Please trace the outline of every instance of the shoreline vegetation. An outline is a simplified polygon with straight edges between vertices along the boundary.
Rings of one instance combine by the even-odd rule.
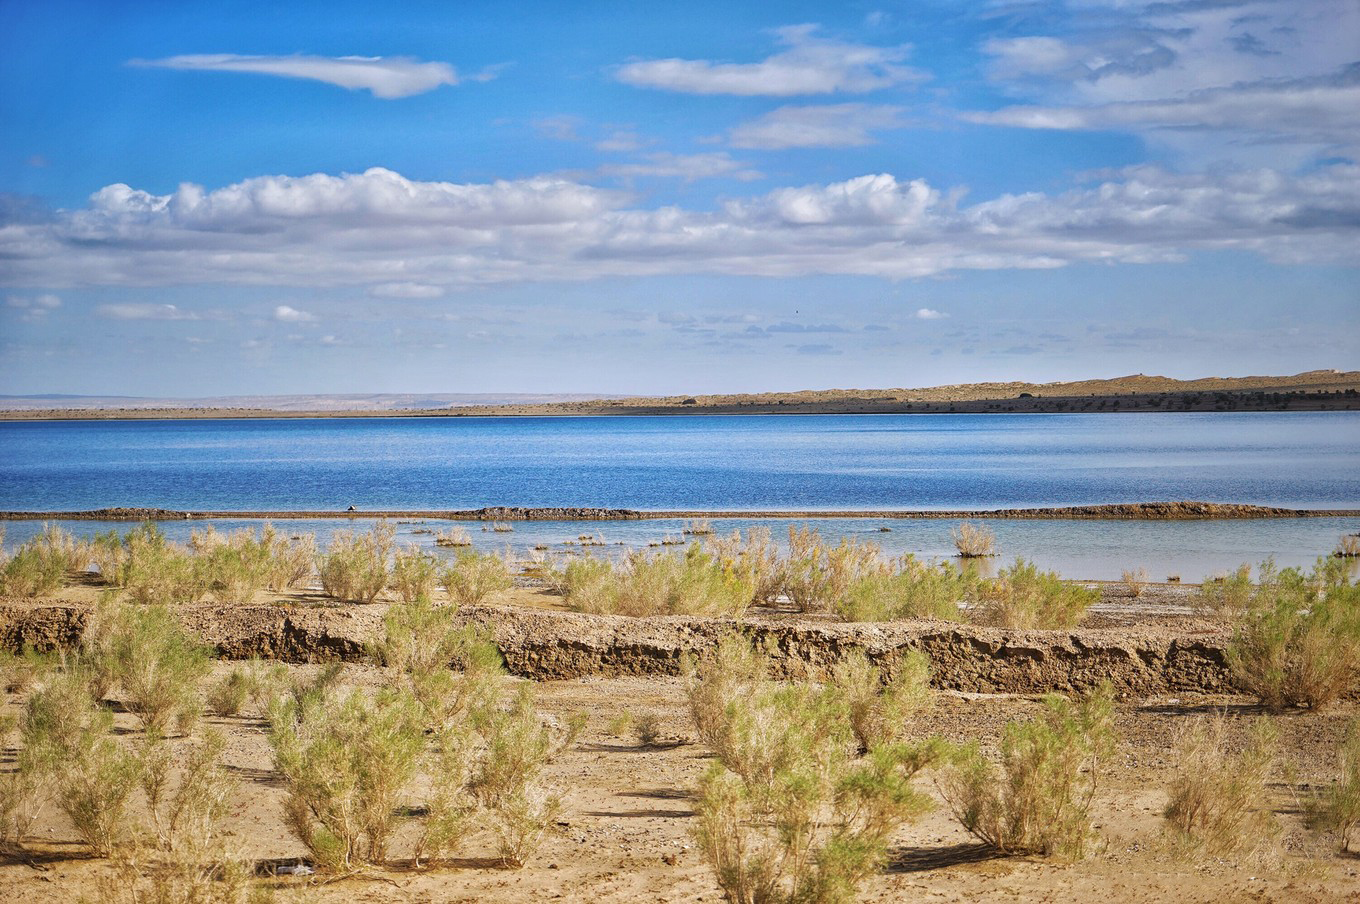
[[[118,507],[78,511],[0,511],[0,521],[54,520],[75,521],[266,520],[304,520],[433,519],[453,521],[517,522],[548,521],[627,521],[697,519],[854,519],[948,520],[961,519],[1034,520],[1136,520],[1159,521],[1304,518],[1360,516],[1360,509],[1299,509],[1188,500],[1184,501],[1124,503],[1063,507],[981,510],[750,510],[644,510],[585,507],[487,507],[469,510],[357,510],[201,511],[140,507]]]
[[[0,421],[99,420],[421,417],[499,417],[820,414],[1060,413],[1360,410],[1360,371],[1316,370],[1290,376],[1214,377],[1186,381],[1142,374],[1111,379],[1045,383],[994,382],[907,389],[861,389],[655,397],[586,398],[561,395],[554,401],[523,401],[507,404],[450,403],[442,396],[422,401],[408,396],[267,396],[193,400],[68,397],[59,404],[50,396],[0,398]]]

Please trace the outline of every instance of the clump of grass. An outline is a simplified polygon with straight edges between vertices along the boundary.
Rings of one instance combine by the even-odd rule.
[[[450,566],[441,573],[440,581],[453,601],[460,604],[478,604],[490,595],[510,588],[513,584],[509,566],[503,557],[494,553],[480,553],[469,551],[460,551]]]
[[[907,555],[892,563],[888,569],[871,572],[850,584],[845,593],[834,605],[835,612],[847,621],[880,621],[926,617],[958,621],[962,616],[958,604],[975,593],[978,583],[976,572],[969,568],[959,569],[949,563],[927,564]]]
[[[440,568],[439,560],[412,544],[396,555],[392,565],[390,584],[402,601],[408,603],[423,597],[429,597],[438,583]]]
[[[1244,564],[1231,574],[1222,574],[1211,577],[1201,583],[1193,604],[1196,609],[1207,614],[1219,616],[1229,616],[1234,615],[1248,608],[1253,597],[1253,586],[1251,580],[1251,566]]]
[[[1336,781],[1321,793],[1310,808],[1310,821],[1314,827],[1336,832],[1342,851],[1351,851],[1351,834],[1360,828],[1360,720],[1353,720],[1350,725],[1338,752],[1338,775]]]
[[[57,665],[57,658],[55,654],[39,652],[33,648],[26,645],[16,654],[0,650],[0,692],[23,694],[30,690],[36,682]]]
[[[1199,718],[1179,734],[1173,755],[1179,770],[1168,791],[1168,803],[1163,814],[1174,849],[1186,857],[1226,857],[1257,848],[1275,835],[1277,827],[1269,805],[1266,783],[1276,757],[1277,733],[1271,721],[1259,718],[1250,725],[1246,745],[1236,754],[1230,752],[1227,738],[1231,721],[1221,713],[1210,718]]]
[[[973,617],[979,622],[1014,629],[1061,629],[1076,626],[1099,597],[1099,591],[1063,581],[1056,572],[1040,572],[1034,564],[1018,558],[1010,568],[1001,570],[995,579],[983,582]]]
[[[278,592],[296,587],[313,574],[317,555],[315,534],[305,534],[288,538],[279,535],[271,525],[266,524],[262,531],[261,543],[268,549],[270,564],[267,579],[267,586],[271,591]]]
[[[86,570],[90,561],[90,548],[59,527],[45,524],[40,532],[22,545],[0,568],[0,595],[33,598],[61,588],[69,573]]]
[[[950,535],[959,557],[964,558],[988,557],[994,555],[995,535],[993,531],[984,525],[977,525],[965,521],[950,530]]]
[[[454,548],[471,547],[472,543],[471,537],[466,528],[459,526],[455,526],[436,531],[434,537],[435,545],[439,547]]]
[[[847,656],[833,671],[832,684],[840,693],[859,750],[862,754],[881,745],[899,743],[905,740],[912,718],[929,705],[931,698],[929,658],[913,650],[900,659],[891,677],[887,678],[862,655]]]
[[[1130,595],[1136,598],[1141,598],[1145,591],[1150,579],[1146,567],[1140,567],[1133,569],[1127,569],[1122,572],[1122,580]]]
[[[738,559],[720,557],[693,543],[683,554],[669,551],[651,554],[641,550],[631,552],[618,567],[605,560],[584,558],[571,561],[563,568],[559,583],[567,603],[577,611],[638,616],[679,614],[741,615],[753,601],[754,579]]]
[[[631,723],[631,732],[638,745],[642,747],[653,747],[659,742],[662,736],[662,724],[660,715],[652,711],[646,711],[636,716]]]
[[[1321,559],[1311,575],[1305,576],[1294,568],[1277,573],[1263,566],[1264,576],[1248,610],[1241,615],[1227,651],[1228,664],[1238,684],[1273,710],[1297,706],[1320,710],[1347,693],[1360,679],[1360,588],[1340,569]]]
[[[209,689],[206,701],[209,709],[219,715],[229,717],[238,715],[252,698],[257,686],[257,678],[249,671],[239,666],[234,668]]]
[[[773,603],[783,591],[785,579],[784,566],[768,528],[755,527],[748,529],[744,537],[738,529],[726,538],[713,536],[705,541],[707,549],[726,567],[733,567],[749,579],[752,586],[752,602],[767,604]],[[683,545],[683,541],[675,538],[665,538],[659,545]]]
[[[1101,770],[1114,748],[1112,689],[1107,684],[1075,704],[1058,695],[1045,696],[1040,714],[1030,721],[1008,723],[1001,741],[1001,765],[995,766],[982,755],[976,742],[956,749],[940,781],[940,790],[958,821],[972,834],[1005,853],[1082,857],[1093,830],[1089,813]]]
[[[879,546],[851,537],[843,538],[837,546],[831,547],[824,542],[818,532],[810,528],[791,526],[789,530],[789,556],[786,567],[784,589],[791,602],[803,612],[823,612],[833,610],[853,585],[870,577],[883,574],[889,569],[881,559]]]
[[[154,523],[149,521],[127,533],[123,540],[123,555],[112,580],[108,582],[125,589],[129,599],[137,603],[152,605],[188,602],[198,599],[205,592],[204,575],[187,550],[170,542]]]
[[[357,534],[352,531],[336,531],[328,551],[320,560],[318,568],[324,594],[338,600],[372,603],[387,586],[389,579],[387,564],[391,554],[395,528],[385,522],[379,522],[365,534]]]
[[[490,523],[489,531],[496,533],[509,533],[514,531],[514,527],[507,522],[494,521]]]
[[[1340,558],[1351,558],[1360,557],[1360,533],[1343,535],[1339,539],[1337,548],[1333,553],[1334,556]]]
[[[837,902],[854,900],[858,886],[884,863],[891,834],[929,807],[929,800],[910,785],[915,774],[932,760],[938,745],[885,744],[874,747],[865,758],[852,755],[850,724],[834,690],[807,686],[780,687],[766,677],[766,662],[739,638],[724,638],[714,659],[693,668],[690,689],[691,705],[701,737],[714,742],[718,761],[700,782],[695,838],[729,900],[741,902]]]
[[[200,714],[199,686],[210,667],[208,651],[188,635],[168,609],[162,606],[124,608],[117,612],[108,648],[112,674],[125,695],[128,709],[137,715],[148,733],[163,734],[172,721],[183,730],[194,723]]]
[[[223,536],[211,527],[204,531],[191,532],[190,547],[195,553],[195,565],[200,573],[200,580],[210,595],[221,602],[247,602],[260,590],[269,585],[275,566],[270,540],[257,537],[254,530],[242,529]]]

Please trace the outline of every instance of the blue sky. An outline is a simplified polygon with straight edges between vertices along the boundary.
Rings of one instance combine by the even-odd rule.
[[[0,19],[0,393],[70,392],[151,395],[342,392],[704,392],[927,385],[993,379],[1061,380],[1141,372],[1186,377],[1360,367],[1360,3],[1106,0],[871,3],[414,3],[8,2]]]

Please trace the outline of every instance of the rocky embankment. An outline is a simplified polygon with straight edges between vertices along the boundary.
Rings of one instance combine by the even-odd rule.
[[[1038,693],[1085,689],[1108,679],[1119,692],[1137,696],[1192,692],[1221,693],[1233,690],[1224,659],[1225,632],[1186,633],[1170,628],[1084,629],[1065,631],[1016,631],[932,621],[846,624],[792,616],[755,617],[742,620],[684,617],[633,618],[487,606],[463,608],[456,617],[488,627],[513,674],[532,679],[678,675],[685,655],[703,656],[728,632],[739,629],[770,650],[781,678],[821,678],[844,655],[861,651],[889,672],[907,651],[918,650],[930,656],[937,687],[970,692]],[[275,605],[193,605],[179,608],[182,621],[225,659],[257,657],[294,662],[365,660],[367,645],[381,633],[384,606],[302,607]],[[25,646],[43,650],[73,647],[79,640],[90,610],[74,603],[40,604],[14,601],[0,603],[0,648],[16,651]]]

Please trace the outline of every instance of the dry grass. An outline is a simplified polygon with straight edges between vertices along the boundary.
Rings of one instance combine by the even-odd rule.
[[[1340,537],[1337,548],[1332,555],[1341,558],[1351,558],[1360,557],[1360,534],[1347,534]]]
[[[472,546],[471,536],[466,528],[459,526],[438,530],[434,535],[435,546],[450,548],[463,548]]]
[[[1000,571],[996,578],[982,583],[977,604],[971,615],[976,622],[1016,629],[1059,629],[1073,627],[1083,619],[1087,611],[1099,598],[1099,591],[1061,580],[1056,572],[1039,572],[1034,564],[1018,559],[1011,567]]]
[[[386,567],[392,551],[394,528],[385,522],[379,522],[365,534],[357,534],[352,531],[336,531],[328,551],[320,560],[318,569],[323,590],[328,596],[338,600],[371,603],[386,587],[390,578]]]
[[[1135,569],[1123,570],[1121,579],[1131,595],[1135,598],[1141,598],[1150,580],[1147,569],[1141,566]]]
[[[1236,753],[1229,752],[1228,736],[1233,722],[1221,714],[1209,718],[1198,718],[1180,733],[1173,755],[1181,771],[1170,787],[1164,816],[1174,849],[1183,856],[1217,858],[1252,852],[1271,841],[1279,831],[1270,807],[1266,783],[1276,757],[1277,733],[1271,721],[1258,718],[1249,726],[1247,743]]]
[[[970,522],[962,522],[950,530],[950,535],[956,548],[959,557],[966,558],[988,557],[994,555],[995,535],[993,531],[984,525],[976,525]]]
[[[1352,721],[1338,752],[1338,774],[1334,783],[1319,794],[1311,809],[1310,818],[1314,827],[1334,832],[1337,836],[1342,851],[1351,851],[1351,837],[1360,827],[1360,719]]]
[[[507,589],[513,585],[508,564],[503,557],[493,553],[478,553],[470,551],[460,551],[449,567],[442,572],[440,581],[453,601],[460,604],[477,604],[493,593]]]

